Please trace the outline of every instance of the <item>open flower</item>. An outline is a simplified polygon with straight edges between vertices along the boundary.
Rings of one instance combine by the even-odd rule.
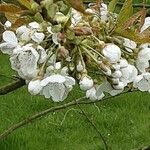
[[[150,73],[144,73],[142,74],[137,76],[134,81],[133,84],[134,87],[139,89],[141,91],[149,91],[150,93]]]
[[[44,63],[45,62],[47,58],[47,54],[45,50],[42,46],[38,45],[36,49],[39,54],[39,64]]]
[[[146,72],[146,69],[149,68],[150,64],[149,65],[150,57],[150,48],[146,48],[142,49],[138,54],[138,57],[136,61],[136,65],[139,71],[143,73],[144,72]]]
[[[92,88],[86,91],[86,97],[93,101],[98,100],[100,100],[105,96],[103,92],[101,93],[102,94],[96,95],[96,90],[97,92],[96,87],[92,87]]]
[[[103,48],[102,52],[106,59],[111,63],[115,63],[119,61],[121,57],[121,51],[119,47],[117,45],[109,43],[110,44],[108,44]]]
[[[125,38],[122,39],[124,40],[123,44],[125,47],[125,48],[128,52],[132,52],[134,48],[135,49],[137,45],[134,41],[133,41],[129,39]]]
[[[94,80],[89,77],[89,76],[85,76],[80,80],[79,85],[80,83],[80,89],[84,91],[86,91],[92,88],[94,83],[93,81]]]
[[[4,54],[8,54],[11,55],[12,54],[14,49],[19,45],[18,42],[17,38],[14,32],[10,31],[5,31],[3,34],[3,40],[4,42],[0,44],[0,49]]]
[[[37,51],[32,47],[32,44],[30,45],[31,44],[24,46],[20,48],[16,54],[12,55],[12,57],[10,57],[10,60],[12,69],[16,70],[18,72],[19,76],[23,78],[23,79],[30,80],[31,80],[36,77],[38,70],[38,68],[37,63],[39,59],[39,55]]]
[[[100,94],[101,96],[103,92],[109,93],[112,97],[113,96],[117,95],[123,91],[125,89],[123,87],[119,89],[117,87],[116,89],[113,87],[112,86],[108,81],[104,81],[101,85],[99,85],[97,89],[96,94],[99,98]]]
[[[138,72],[135,66],[129,64],[127,67],[121,69],[122,77],[121,75],[120,81],[122,81],[123,82],[125,86],[129,83],[133,82],[136,77],[138,74]]]
[[[31,24],[30,22],[28,26],[26,26],[24,25],[19,27],[16,31],[17,36],[19,41],[24,43],[24,42],[26,43],[30,41],[31,39],[35,42],[39,44],[43,41],[45,37],[44,33],[40,32],[40,24],[39,24],[36,22],[31,22]]]
[[[43,88],[42,92],[40,93],[46,97],[44,98],[51,98],[52,96],[52,100],[56,102],[62,101],[67,98],[68,94],[72,89],[72,86],[75,85],[75,81],[74,78],[68,76],[64,76],[59,74],[56,74],[52,75],[48,77],[47,77],[41,81],[41,85]]]

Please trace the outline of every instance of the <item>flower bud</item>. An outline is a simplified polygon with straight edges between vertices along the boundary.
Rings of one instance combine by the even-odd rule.
[[[28,90],[32,95],[36,95],[39,94],[42,89],[42,85],[41,87],[40,82],[42,81],[38,80],[33,80],[29,82],[28,86]]]
[[[111,80],[113,85],[115,85],[119,84],[119,78],[112,78]]]
[[[121,51],[119,47],[117,45],[113,44],[107,44],[102,51],[103,54],[110,63],[115,63],[119,61],[121,56]]]
[[[115,71],[113,74],[112,72],[112,77],[116,78],[120,78],[122,75],[121,71],[119,70]]]
[[[113,88],[117,90],[122,90],[125,86],[123,82],[119,82],[119,84],[115,85],[113,85]]]
[[[77,66],[77,70],[78,72],[82,72],[84,70],[84,66],[82,64],[80,60]]]
[[[120,59],[120,68],[124,68],[128,66],[128,63],[126,59]]]
[[[13,24],[9,21],[6,21],[4,25],[5,28],[7,29],[11,27],[12,25]]]
[[[86,91],[92,88],[94,83],[92,79],[90,77],[86,76],[85,76],[80,80],[79,85],[80,83],[80,89],[84,91]]]

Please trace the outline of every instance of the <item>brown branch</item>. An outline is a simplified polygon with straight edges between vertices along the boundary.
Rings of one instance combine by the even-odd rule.
[[[36,114],[26,118],[23,120],[17,123],[5,130],[0,134],[0,140],[4,139],[6,137],[12,133],[19,128],[30,123],[35,120],[52,112],[53,112],[64,109],[68,108],[72,106],[77,105],[77,101],[79,105],[93,104],[95,103],[102,102],[106,100],[109,100],[115,96],[109,96],[100,101],[81,101],[81,100],[86,98],[84,97],[82,97],[78,99],[75,101],[74,101],[64,104],[54,107],[52,107],[48,109],[42,111]],[[121,93],[114,97],[117,97],[124,94],[131,92],[132,91],[128,91]]]
[[[16,90],[17,89],[25,85],[25,80],[21,79],[17,79],[17,80],[7,85],[0,87],[0,95],[4,95]]]
[[[79,108],[88,121],[99,135],[103,142],[105,147],[105,150],[108,150],[108,147],[105,139],[98,128],[96,126],[93,121],[89,118],[85,111],[82,109],[78,103],[79,102],[76,102]]]

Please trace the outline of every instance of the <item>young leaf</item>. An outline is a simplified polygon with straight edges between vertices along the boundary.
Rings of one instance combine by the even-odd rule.
[[[125,30],[133,25],[134,25],[138,22],[139,23],[138,28],[139,26],[138,30],[140,31],[141,27],[143,26],[146,14],[146,9],[143,9],[139,11],[130,17],[126,22],[123,27],[124,30],[125,28]]]
[[[69,5],[72,5],[70,6],[80,12],[85,13],[85,8],[82,0],[66,0]]]
[[[136,42],[136,43],[140,44],[145,43],[149,43],[150,41],[150,27],[148,28],[141,33],[137,30],[138,31],[133,31],[129,29],[125,30],[121,29],[123,28],[118,28],[115,30],[115,34],[120,35],[118,36],[122,36]]]
[[[114,12],[116,5],[118,1],[119,0],[113,0],[109,3],[108,8],[109,13],[110,12]]]
[[[118,16],[117,21],[117,26],[121,26],[127,21],[130,16],[131,18],[132,12],[133,14],[132,0],[126,0],[124,3],[124,4]]]
[[[6,19],[13,23],[17,22],[15,21],[20,17],[12,13],[5,13],[5,17],[8,18]]]
[[[31,0],[17,0],[19,3],[29,9],[31,9]]]
[[[8,4],[4,3],[6,4],[0,4],[0,12],[5,13],[10,13],[15,14],[23,10],[19,7],[13,4]]]

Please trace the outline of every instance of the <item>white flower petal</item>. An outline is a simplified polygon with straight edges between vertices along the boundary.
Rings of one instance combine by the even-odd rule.
[[[40,24],[36,22],[33,22],[29,23],[29,28],[34,29],[39,29],[40,28]]]
[[[45,37],[44,33],[41,33],[35,32],[31,37],[33,41],[37,43],[41,43],[44,39]]]
[[[87,76],[85,76],[82,80],[81,79],[79,83],[80,85],[80,89],[84,91],[88,90],[92,88],[94,83],[92,79]]]
[[[124,43],[122,44],[126,47],[125,48],[128,52],[132,52],[132,50],[136,48],[137,44],[133,41],[129,39],[125,38],[122,39],[124,39]]]
[[[113,44],[107,44],[102,51],[103,53],[106,58],[106,60],[107,58],[109,62],[110,60],[110,63],[115,63],[119,61],[121,57],[121,51],[119,47],[117,45]]]
[[[3,40],[8,43],[10,43],[17,46],[18,45],[18,41],[16,36],[14,32],[10,31],[5,31],[3,34]]]
[[[45,49],[39,45],[37,46],[37,50],[40,56],[39,58],[39,62],[40,64],[45,62],[47,58],[47,55]]]
[[[42,89],[42,86],[40,84],[40,80],[32,80],[34,81],[30,81],[28,85],[28,90],[32,95],[36,95],[39,94]]]
[[[50,93],[54,102],[57,102],[65,100],[63,98],[65,97],[63,97],[65,93],[65,86],[62,84],[58,83],[55,83],[51,84],[49,91],[50,89]]]
[[[15,47],[16,47],[16,43],[15,46],[13,43],[9,43],[5,42],[5,43],[0,44],[0,49],[4,54],[8,54],[11,55],[12,54]]]
[[[54,44],[58,45],[59,44],[58,39],[58,33],[54,33],[52,36],[52,40],[54,43]]]
[[[6,21],[4,25],[6,29],[7,28],[9,28],[13,25],[12,24],[10,21]]]

